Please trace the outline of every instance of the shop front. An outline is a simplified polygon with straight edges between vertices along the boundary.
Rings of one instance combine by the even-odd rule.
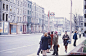
[[[18,23],[17,26],[17,34],[22,34],[23,32],[23,24],[22,23]]]
[[[15,23],[10,23],[10,31],[9,29],[10,33],[11,34],[17,34],[17,24]]]
[[[8,26],[9,28],[9,23],[7,22],[0,22],[0,35],[8,35],[9,30]]]
[[[23,34],[26,34],[27,32],[27,24],[23,24]]]

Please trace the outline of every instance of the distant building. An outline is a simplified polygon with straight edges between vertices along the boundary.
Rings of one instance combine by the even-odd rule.
[[[55,30],[58,31],[64,32],[67,31],[69,32],[70,30],[70,21],[63,17],[55,17],[54,22],[55,20]]]
[[[44,8],[40,6],[35,3],[32,3],[32,23],[33,21],[32,26],[32,32],[35,33],[39,32],[43,32],[44,28]]]
[[[84,20],[83,27],[84,27],[83,30],[84,36],[86,36],[86,0],[84,0],[84,1],[83,5],[84,3],[83,7],[84,11],[83,10],[84,16],[83,15],[84,19],[83,22]]]
[[[79,22],[78,20],[79,24],[78,22],[79,27],[79,31],[83,32],[83,16],[78,16]]]

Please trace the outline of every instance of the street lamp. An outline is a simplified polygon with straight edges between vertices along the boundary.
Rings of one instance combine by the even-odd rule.
[[[70,45],[72,41],[71,39],[72,35],[71,37],[72,28],[71,24],[72,14],[72,0],[70,0],[71,2],[70,14]]]

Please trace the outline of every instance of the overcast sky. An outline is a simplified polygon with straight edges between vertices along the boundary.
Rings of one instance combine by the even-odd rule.
[[[70,20],[70,13],[69,15],[70,11],[70,7],[71,3],[70,0],[29,0],[33,2],[34,2],[39,5],[39,6],[44,7],[46,15],[48,12],[48,11],[53,12],[55,12],[55,17],[65,17]],[[72,0],[72,12],[73,14],[77,13],[78,14],[83,15],[83,0]]]

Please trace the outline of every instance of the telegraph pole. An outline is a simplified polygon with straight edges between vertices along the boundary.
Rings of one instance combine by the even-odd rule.
[[[70,14],[70,42],[71,40],[70,44],[72,42],[71,37],[72,39],[71,33],[72,35],[71,31],[72,33],[72,26],[71,22],[72,18],[72,0],[70,0],[71,2]]]
[[[50,32],[50,11],[48,11],[48,32]]]

